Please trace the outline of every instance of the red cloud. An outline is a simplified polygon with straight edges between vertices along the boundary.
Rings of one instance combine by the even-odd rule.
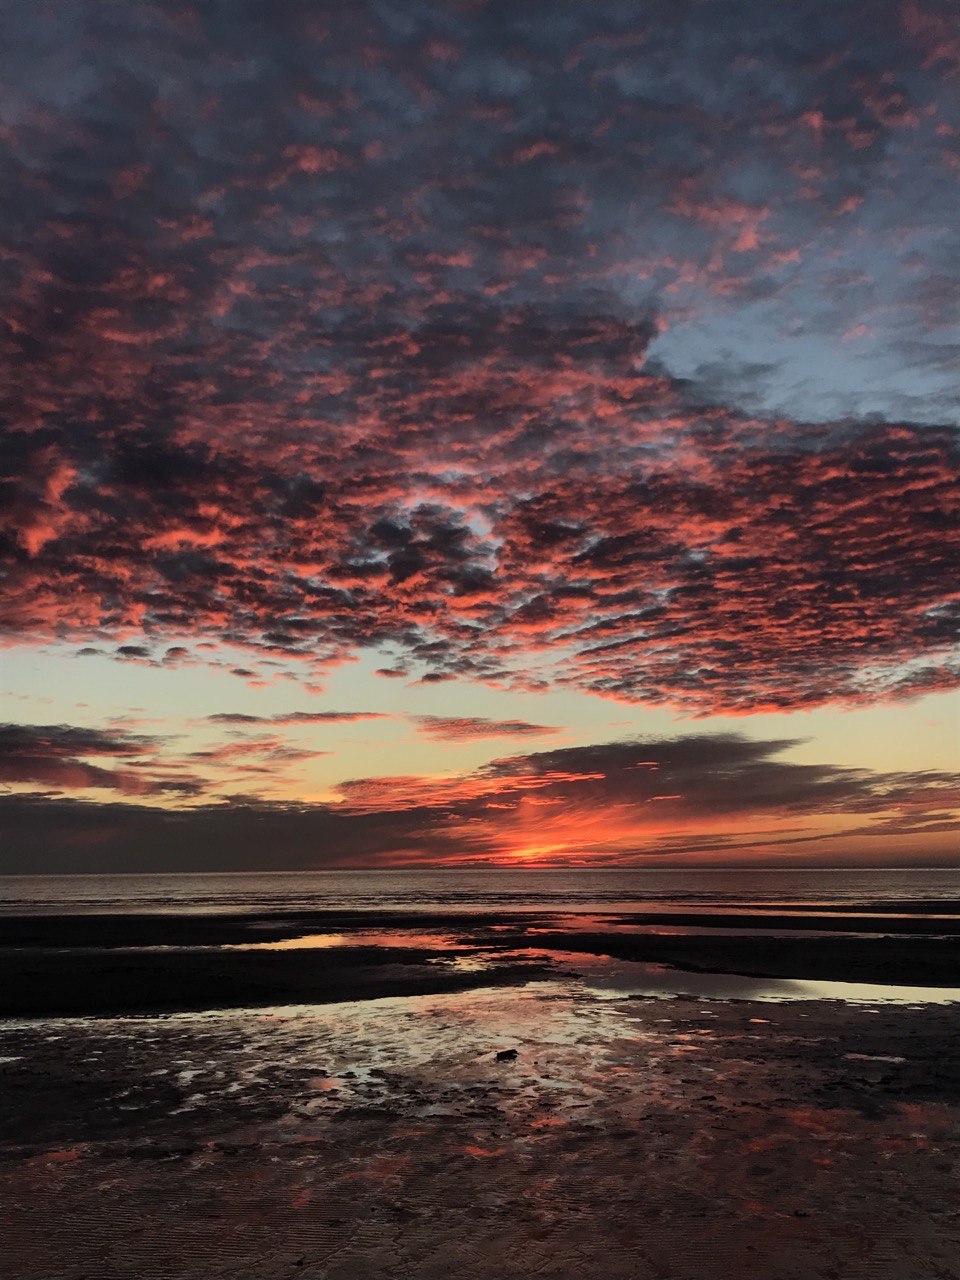
[[[522,685],[525,652],[555,656],[542,676],[633,701],[669,702],[696,712],[747,711],[869,700],[951,686],[957,678],[945,661],[957,608],[954,569],[959,508],[955,440],[950,432],[905,425],[805,428],[798,441],[787,424],[756,424],[716,410],[692,412],[663,380],[619,373],[608,389],[593,371],[590,433],[577,421],[553,420],[550,451],[531,453],[541,409],[529,407],[545,371],[542,358],[525,357],[513,404],[503,403],[501,432],[484,441],[467,424],[422,438],[383,428],[376,475],[357,456],[339,460],[321,441],[278,466],[251,449],[153,443],[144,435],[101,437],[97,487],[77,480],[62,492],[54,523],[9,562],[7,632],[14,639],[109,632],[162,638],[190,631],[286,658],[310,657],[307,674],[362,647],[389,641],[405,651],[401,669],[431,680],[460,675]],[[565,356],[556,363],[578,404],[581,376]],[[64,438],[58,472],[86,466]],[[483,386],[496,386],[495,365],[483,373]],[[297,719],[331,720],[330,713],[298,713]],[[28,475],[35,455],[21,436]],[[606,327],[594,331],[597,344],[611,341]],[[444,420],[459,400],[446,394]],[[141,643],[120,648],[147,657]]]
[[[481,5],[451,18],[428,4],[407,37],[377,11],[325,15],[321,58],[312,21],[281,5],[268,46],[242,16],[224,33],[200,17],[187,45],[155,14],[115,5],[105,26],[67,5],[42,32],[20,11],[9,78],[9,190],[0,215],[4,293],[0,547],[4,578],[3,636],[14,644],[59,639],[147,649],[226,644],[282,666],[246,676],[261,684],[298,668],[308,687],[330,666],[369,648],[391,653],[380,669],[430,683],[462,677],[527,688],[562,685],[709,714],[863,702],[955,685],[957,438],[931,415],[954,371],[956,115],[949,80],[957,52],[950,4],[836,5],[829,24],[810,21],[808,7],[743,3],[743,21],[723,23],[711,5],[697,8],[694,39],[678,39],[678,7],[663,0],[635,13],[581,4],[562,25],[523,23],[498,37]],[[649,346],[711,307],[741,319],[769,306],[772,330],[790,332],[798,303],[827,338],[871,330],[870,343],[847,343],[846,359],[876,346],[917,393],[887,400],[886,420],[792,421],[727,408],[727,397],[669,376]],[[764,380],[755,334],[710,359]],[[816,371],[809,371],[810,417],[820,418]],[[921,399],[924,423],[904,421]]]

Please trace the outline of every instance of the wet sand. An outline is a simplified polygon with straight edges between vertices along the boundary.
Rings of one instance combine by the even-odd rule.
[[[612,998],[569,974],[524,986],[275,1010],[141,1018],[9,1021],[0,1030],[0,1223],[10,1280],[183,1280],[268,1278],[466,1280],[668,1277],[672,1280],[960,1277],[960,1045],[958,1008]],[[513,1063],[494,1060],[504,1047],[519,1051]]]
[[[444,953],[403,947],[347,947],[334,950],[271,951],[264,952],[230,951],[29,952],[7,953],[2,960],[3,981],[0,987],[0,1016],[11,1017],[90,1015],[105,1017],[133,1013],[154,1013],[349,1001],[464,990],[471,987],[503,985],[534,980],[551,972],[547,963],[531,959],[528,963],[492,962],[479,971],[438,965]]]
[[[603,915],[555,912],[250,912],[237,914],[18,916],[0,922],[0,1231],[8,1280],[273,1280],[285,1276],[332,1280],[579,1280],[585,1276],[674,1280],[960,1280],[960,1002],[960,938],[932,912],[859,914],[841,930],[822,928],[824,911],[710,914],[674,910]],[[844,992],[857,1002],[806,998]],[[841,987],[844,981],[909,986]]]
[[[797,915],[649,913],[604,917],[540,913],[301,912],[233,915],[27,916],[0,919],[0,1016],[30,1017],[165,1012],[346,1001],[469,989],[531,981],[551,975],[554,952],[567,956],[606,957],[689,972],[950,988],[960,985],[960,921],[929,916],[861,916],[842,920],[842,932],[821,911]]]

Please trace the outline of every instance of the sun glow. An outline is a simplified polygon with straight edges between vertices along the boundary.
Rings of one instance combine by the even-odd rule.
[[[505,860],[506,863],[519,862],[523,863],[544,861],[558,855],[562,856],[569,853],[569,846],[564,843],[544,843],[513,847]]]

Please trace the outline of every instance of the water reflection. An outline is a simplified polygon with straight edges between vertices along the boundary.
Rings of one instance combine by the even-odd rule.
[[[345,933],[337,932],[314,934],[251,943],[225,944],[220,949],[228,951],[279,951],[324,949],[342,947],[372,947],[398,949],[411,949],[428,951],[461,949],[464,944],[450,934],[397,929],[385,930],[358,930]]]
[[[719,1000],[776,1002],[781,1001],[840,1001],[871,1004],[879,1003],[915,1005],[960,1003],[960,987],[930,987],[907,985],[757,977],[723,973],[688,972],[665,965],[549,951],[545,955],[577,970],[585,984],[603,996],[617,998],[633,995],[655,998],[691,997]]]
[[[960,1002],[960,988],[748,976],[718,972],[692,972],[657,963],[636,961],[540,946],[503,950],[495,944],[496,926],[487,931],[494,936],[486,943],[472,939],[469,944],[455,934],[397,929],[360,930],[343,933],[312,934],[278,940],[227,946],[225,950],[280,951],[345,947],[365,947],[457,953],[447,956],[431,957],[426,961],[460,971],[479,972],[495,964],[539,960],[558,966],[566,974],[608,999],[637,995],[656,998],[687,996],[718,1000],[798,1001],[824,1000],[866,1003],[945,1004]],[[550,930],[532,926],[525,932],[532,937],[550,934]],[[681,935],[708,932],[692,928],[669,929]],[[660,932],[653,927],[633,926],[631,932]],[[597,927],[605,917],[587,917],[588,924]]]

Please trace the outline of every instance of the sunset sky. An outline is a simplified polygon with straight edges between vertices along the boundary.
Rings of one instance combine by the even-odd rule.
[[[419,865],[956,864],[958,783],[960,232],[960,31],[955,0],[612,0],[575,4],[493,0],[159,4],[8,0],[0,8],[0,275],[2,643],[0,871],[230,870]]]

